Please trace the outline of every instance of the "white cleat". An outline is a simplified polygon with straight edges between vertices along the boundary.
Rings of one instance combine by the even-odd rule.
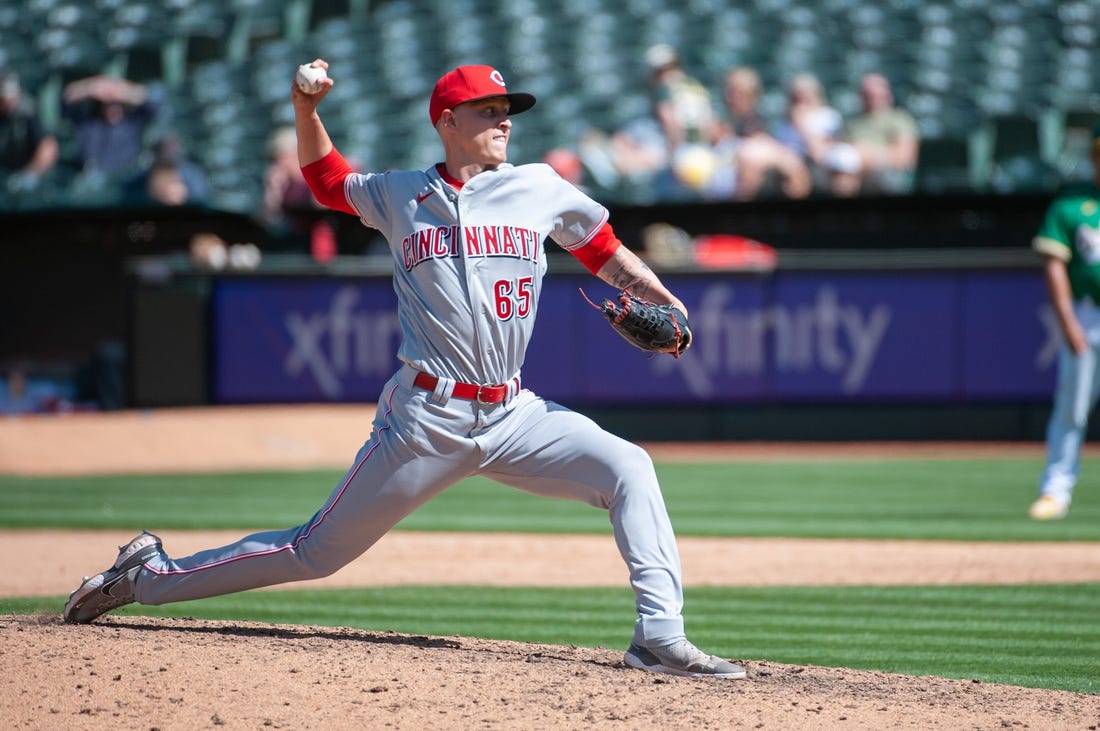
[[[144,531],[119,549],[119,554],[113,566],[100,573],[83,579],[82,583],[70,596],[63,613],[66,623],[87,623],[105,613],[134,601],[134,580],[146,561],[161,553],[161,542],[159,537]]]
[[[1070,505],[1069,501],[1050,495],[1042,495],[1030,506],[1029,515],[1030,519],[1043,521],[1061,519],[1067,516]]]
[[[746,678],[746,670],[741,665],[704,653],[687,640],[681,640],[666,646],[649,648],[632,643],[626,653],[624,659],[625,663],[632,667],[658,673],[690,677],[709,677],[731,679]]]

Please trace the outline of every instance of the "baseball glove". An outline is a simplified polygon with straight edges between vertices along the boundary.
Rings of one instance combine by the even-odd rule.
[[[604,298],[600,306],[588,301],[603,313],[614,330],[630,343],[641,350],[656,353],[669,353],[676,359],[691,345],[692,332],[685,314],[671,305],[659,305],[636,297],[627,290],[622,290],[614,300]]]

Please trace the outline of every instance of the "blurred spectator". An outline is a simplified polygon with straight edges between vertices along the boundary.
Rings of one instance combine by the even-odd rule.
[[[59,154],[59,147],[56,137],[44,131],[30,99],[24,96],[18,76],[13,70],[0,70],[0,177],[5,191],[15,193],[31,190],[37,187],[41,179],[55,167]]]
[[[788,104],[786,118],[776,126],[775,138],[799,154],[810,167],[815,179],[815,184],[826,188],[827,180],[825,162],[829,152],[843,130],[843,119],[841,113],[827,103],[824,91],[816,76],[807,72],[793,76],[788,85]]]
[[[97,178],[105,177],[110,178],[132,171],[139,163],[144,148],[146,131],[157,118],[161,105],[161,95],[158,88],[118,78],[105,76],[94,76],[71,82],[64,87],[62,95],[62,115],[73,122],[77,158],[75,162],[83,172]]]
[[[150,203],[168,206],[181,206],[188,202],[189,195],[188,188],[178,165],[169,161],[156,161],[144,176],[145,184],[143,189],[146,200]]]
[[[798,199],[808,196],[812,190],[811,172],[800,155],[781,143],[769,133],[769,125],[757,107],[762,89],[760,77],[755,70],[744,66],[731,69],[725,76],[723,97],[727,119],[722,129],[722,136],[714,146],[721,166],[708,189],[708,197],[747,200],[769,196],[781,196]]]
[[[832,181],[833,192],[838,195],[867,194],[904,194],[912,191],[919,152],[919,130],[914,116],[903,108],[896,106],[890,82],[881,74],[872,73],[864,75],[860,82],[861,113],[847,121],[843,135],[851,147],[835,146],[828,154],[829,163],[836,173]]]
[[[647,114],[624,125],[609,135],[597,130],[591,130],[583,136],[578,149],[579,157],[597,185],[609,191],[625,194],[638,202],[657,200],[698,199],[717,166],[710,145],[718,136],[718,120],[710,93],[705,86],[684,71],[678,51],[667,44],[655,44],[648,49],[645,56],[651,105]]]
[[[187,189],[188,203],[194,203],[204,204],[209,201],[210,189],[208,177],[205,170],[187,154],[178,136],[173,133],[166,133],[153,145],[152,152],[154,163],[167,163],[176,167]]]
[[[610,194],[622,196],[639,203],[651,202],[656,197],[654,182],[659,173],[668,170],[669,160],[665,138],[657,120],[651,115],[632,120],[609,135],[601,130],[593,128],[583,134],[578,145],[578,155],[587,171],[597,186]]]
[[[586,191],[584,167],[578,155],[573,150],[563,147],[556,147],[545,152],[542,158],[542,162],[550,166],[561,177],[579,189]]]
[[[297,151],[297,140],[295,128],[289,125],[278,128],[271,133],[268,142],[269,161],[264,176],[264,189],[262,218],[274,242],[281,248],[298,251],[308,251],[316,261],[327,262],[337,254],[337,244],[332,224],[316,213],[324,210],[312,194],[302,174]]]
[[[684,144],[710,144],[717,136],[718,119],[713,106],[710,93],[705,86],[684,71],[678,52],[668,44],[657,44],[648,49],[645,59],[650,70],[650,88],[653,112],[663,131],[670,156],[674,155]]]
[[[657,44],[647,49],[646,62],[650,72],[650,90],[653,112],[663,134],[671,179],[666,175],[657,179],[659,197],[664,200],[689,198],[706,193],[719,164],[712,145],[721,136],[719,122],[710,93],[704,85],[684,71],[678,51],[667,44]]]
[[[762,90],[762,83],[759,75],[754,69],[744,66],[738,66],[729,70],[724,77],[723,90],[723,101],[729,124],[732,129],[732,133],[741,138],[745,138],[757,135],[769,135],[769,124],[759,110],[759,103]]]
[[[310,223],[314,217],[299,215],[304,211],[320,208],[308,186],[302,173],[298,160],[296,132],[294,126],[283,126],[273,131],[268,140],[268,164],[264,176],[264,187],[262,219],[272,232],[282,237],[308,236]]]
[[[196,163],[185,155],[177,135],[170,133],[161,137],[151,148],[151,161],[147,170],[133,179],[128,186],[127,198],[137,203],[168,205],[205,205],[209,198],[209,183],[205,171]]]
[[[78,400],[76,385],[70,379],[48,374],[46,369],[24,362],[16,362],[5,366],[0,376],[0,414],[58,413],[79,410],[87,410],[94,405]]]

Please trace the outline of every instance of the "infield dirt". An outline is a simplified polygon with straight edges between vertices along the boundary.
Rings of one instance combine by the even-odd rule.
[[[427,637],[348,629],[108,615],[92,625],[71,626],[54,615],[0,617],[0,715],[11,728],[49,729],[358,728],[435,729],[628,729],[735,728],[1100,729],[1100,697],[957,680],[780,664],[760,658],[742,658],[750,675],[743,681],[696,680],[653,675],[624,667],[621,648],[592,649],[449,637]],[[373,408],[357,406],[176,410],[11,418],[0,422],[0,474],[58,474],[344,467],[369,431]],[[922,542],[815,541],[680,539],[686,585],[991,583],[1100,580],[1094,544],[941,544]],[[598,537],[394,533],[353,564],[319,584],[334,586],[390,585],[400,583],[528,584],[538,575],[540,585],[621,585],[627,579],[610,539]],[[84,574],[103,568],[129,532],[0,531],[0,596],[65,595]],[[913,445],[650,445],[656,459],[857,457],[905,453],[915,456],[1039,454],[1039,445],[925,444]],[[236,533],[163,532],[166,548],[176,555],[236,538]]]

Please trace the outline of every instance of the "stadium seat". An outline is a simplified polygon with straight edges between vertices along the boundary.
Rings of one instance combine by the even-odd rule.
[[[366,3],[357,3],[346,0],[310,0],[309,5],[308,23],[307,32],[316,31],[321,25],[330,20],[346,20],[349,16],[353,5]]]
[[[1100,0],[1031,0],[1016,4],[989,0],[756,0],[750,4],[733,0],[492,0],[161,0],[0,0],[0,65],[38,56],[43,62],[18,69],[26,87],[34,89],[48,126],[55,124],[57,95],[65,80],[111,70],[137,81],[165,81],[196,150],[209,145],[212,133],[194,110],[233,99],[232,108],[257,111],[259,120],[230,117],[218,123],[243,128],[216,134],[253,141],[258,127],[287,123],[292,112],[285,97],[286,78],[292,65],[322,54],[338,67],[341,79],[326,117],[363,158],[390,167],[419,163],[437,143],[431,136],[420,136],[424,98],[441,69],[485,60],[504,69],[511,85],[552,101],[527,120],[514,141],[515,159],[525,161],[556,144],[575,144],[586,128],[614,129],[649,111],[645,49],[656,41],[678,46],[689,72],[711,88],[719,104],[722,76],[735,65],[751,65],[764,79],[763,110],[778,117],[785,111],[784,83],[795,73],[813,70],[826,88],[831,103],[846,115],[859,111],[855,85],[864,72],[882,72],[892,81],[897,99],[917,116],[925,144],[917,188],[955,189],[962,178],[961,140],[968,144],[971,184],[989,179],[1006,189],[1048,184],[1051,175],[1080,176],[1081,139],[1087,134],[1073,115],[1100,109]]]
[[[225,58],[231,65],[240,65],[249,60],[259,44],[265,41],[282,37],[285,31],[283,4],[274,0],[232,0],[233,13],[228,36],[226,40]]]
[[[1056,143],[1055,164],[1061,177],[1067,180],[1078,180],[1090,178],[1092,170],[1088,154],[1093,142],[1093,131],[1096,125],[1100,123],[1100,104],[1093,108],[1070,109],[1059,112],[1058,134]]]
[[[173,85],[180,83],[196,67],[208,62],[226,58],[226,43],[231,21],[229,12],[215,0],[189,0],[187,4],[179,8],[170,18],[166,32],[171,40],[165,44],[172,50],[166,50],[167,56],[165,63],[166,70],[171,76],[166,81]]]
[[[991,121],[994,136],[993,161],[997,162],[1016,157],[1041,157],[1038,118],[1028,114],[1007,114],[994,116]]]
[[[914,184],[917,192],[931,194],[958,193],[973,189],[976,186],[970,163],[970,140],[964,136],[941,136],[921,139],[919,155]]]
[[[290,83],[289,79],[297,65],[312,60],[313,54],[303,47],[295,44],[288,40],[279,38],[261,43],[252,55],[255,62],[250,64],[251,72],[249,93],[264,105],[277,104],[288,104]]]
[[[990,187],[999,192],[1017,192],[1047,190],[1057,185],[1057,169],[1045,158],[1041,133],[1041,122],[1038,114],[1019,113],[994,115],[989,120],[988,125],[992,138],[991,153],[989,157],[988,176]]]

